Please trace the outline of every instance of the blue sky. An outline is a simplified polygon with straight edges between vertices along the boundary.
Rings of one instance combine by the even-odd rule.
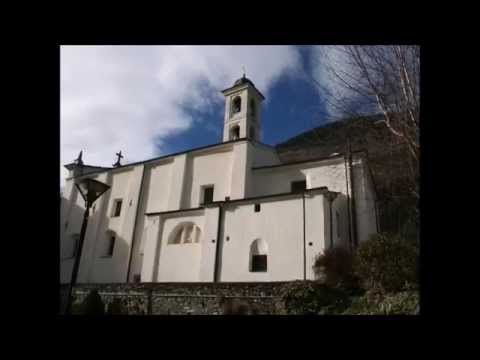
[[[63,165],[72,162],[82,149],[84,162],[90,165],[111,166],[115,161],[115,153],[122,149],[125,164],[220,142],[222,137],[224,106],[224,99],[220,91],[231,86],[236,79],[241,78],[244,66],[247,76],[266,97],[262,109],[262,128],[263,142],[272,145],[279,143],[325,122],[329,112],[311,78],[322,79],[322,67],[319,61],[319,47],[309,46],[61,46],[61,97],[61,157],[60,172],[61,184],[66,175]]]
[[[300,73],[295,76],[285,73],[275,80],[269,90],[268,97],[263,103],[262,110],[262,123],[263,137],[262,142],[271,145],[277,144],[303,132],[323,124],[326,119],[325,112],[325,106],[318,94],[318,89],[308,77],[310,72],[310,58],[312,54],[311,47],[301,46],[297,47],[300,54],[302,67],[304,74]],[[222,141],[224,103],[218,103],[203,111],[197,111],[186,108],[194,120],[193,126],[186,131],[164,138],[162,148],[169,153],[178,152],[215,143]],[[254,83],[256,79],[251,79]]]

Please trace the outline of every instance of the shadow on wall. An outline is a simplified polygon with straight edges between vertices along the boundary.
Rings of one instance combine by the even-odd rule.
[[[254,196],[281,194],[293,191],[300,191],[301,186],[300,182],[307,181],[306,175],[304,170],[294,168],[287,171],[278,172],[275,170],[260,170],[253,184]]]
[[[109,206],[104,210],[97,202],[91,207],[83,248],[81,254],[80,267],[76,283],[84,283],[93,282],[106,283],[125,282],[126,278],[130,252],[130,244],[126,239],[118,234],[118,230],[122,230],[124,216],[135,216],[129,209],[130,205],[126,203],[118,221],[118,227],[110,227],[111,218],[108,214]],[[70,283],[75,257],[75,248],[79,241],[85,208],[79,205],[75,203],[71,208],[67,219],[62,216],[60,246],[60,284]],[[62,197],[62,209],[68,208],[68,199]],[[109,196],[104,201],[110,202]]]

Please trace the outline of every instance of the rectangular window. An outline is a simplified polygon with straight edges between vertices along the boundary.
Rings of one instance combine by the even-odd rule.
[[[260,212],[261,206],[260,204],[255,204],[254,209],[255,212]]]
[[[113,207],[114,211],[112,217],[119,217],[121,213],[122,203],[122,199],[118,199],[114,201],[114,205]]]
[[[203,192],[203,204],[208,204],[213,202],[214,186],[207,186],[209,187],[204,187]]]
[[[301,180],[303,181],[295,181],[291,182],[291,192],[301,192],[305,190],[306,188],[306,180]]]
[[[251,271],[254,272],[266,272],[267,270],[267,255],[253,255],[252,258],[252,267]]]

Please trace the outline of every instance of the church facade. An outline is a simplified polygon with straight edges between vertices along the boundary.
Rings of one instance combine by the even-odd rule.
[[[69,171],[61,201],[61,227],[60,231],[61,283],[69,283],[85,208],[83,199],[74,185],[76,181],[89,177],[108,184],[111,188],[96,201],[91,210],[83,247],[77,283],[174,282],[262,282],[315,279],[313,267],[316,256],[331,246],[353,247],[377,231],[375,192],[365,153],[339,154],[302,162],[282,163],[275,149],[260,142],[262,128],[261,107],[264,97],[251,81],[244,76],[223,92],[225,99],[223,142],[135,163],[106,168],[74,163],[65,166]]]

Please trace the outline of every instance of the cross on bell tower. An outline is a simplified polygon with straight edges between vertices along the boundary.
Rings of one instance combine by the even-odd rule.
[[[118,153],[116,153],[117,159],[116,163],[111,166],[116,167],[117,167],[121,166],[120,159],[124,157],[123,156],[121,153],[121,151]]]
[[[82,159],[83,151],[82,149],[79,154],[77,159],[74,160],[75,163],[79,166],[83,166],[84,164]]]
[[[259,142],[261,138],[261,103],[265,98],[255,86],[251,80],[246,77],[245,72],[245,67],[242,65],[243,73],[243,77],[234,82],[233,86],[222,91],[225,98],[225,112],[223,138],[223,142],[235,140],[242,138],[248,138]]]

